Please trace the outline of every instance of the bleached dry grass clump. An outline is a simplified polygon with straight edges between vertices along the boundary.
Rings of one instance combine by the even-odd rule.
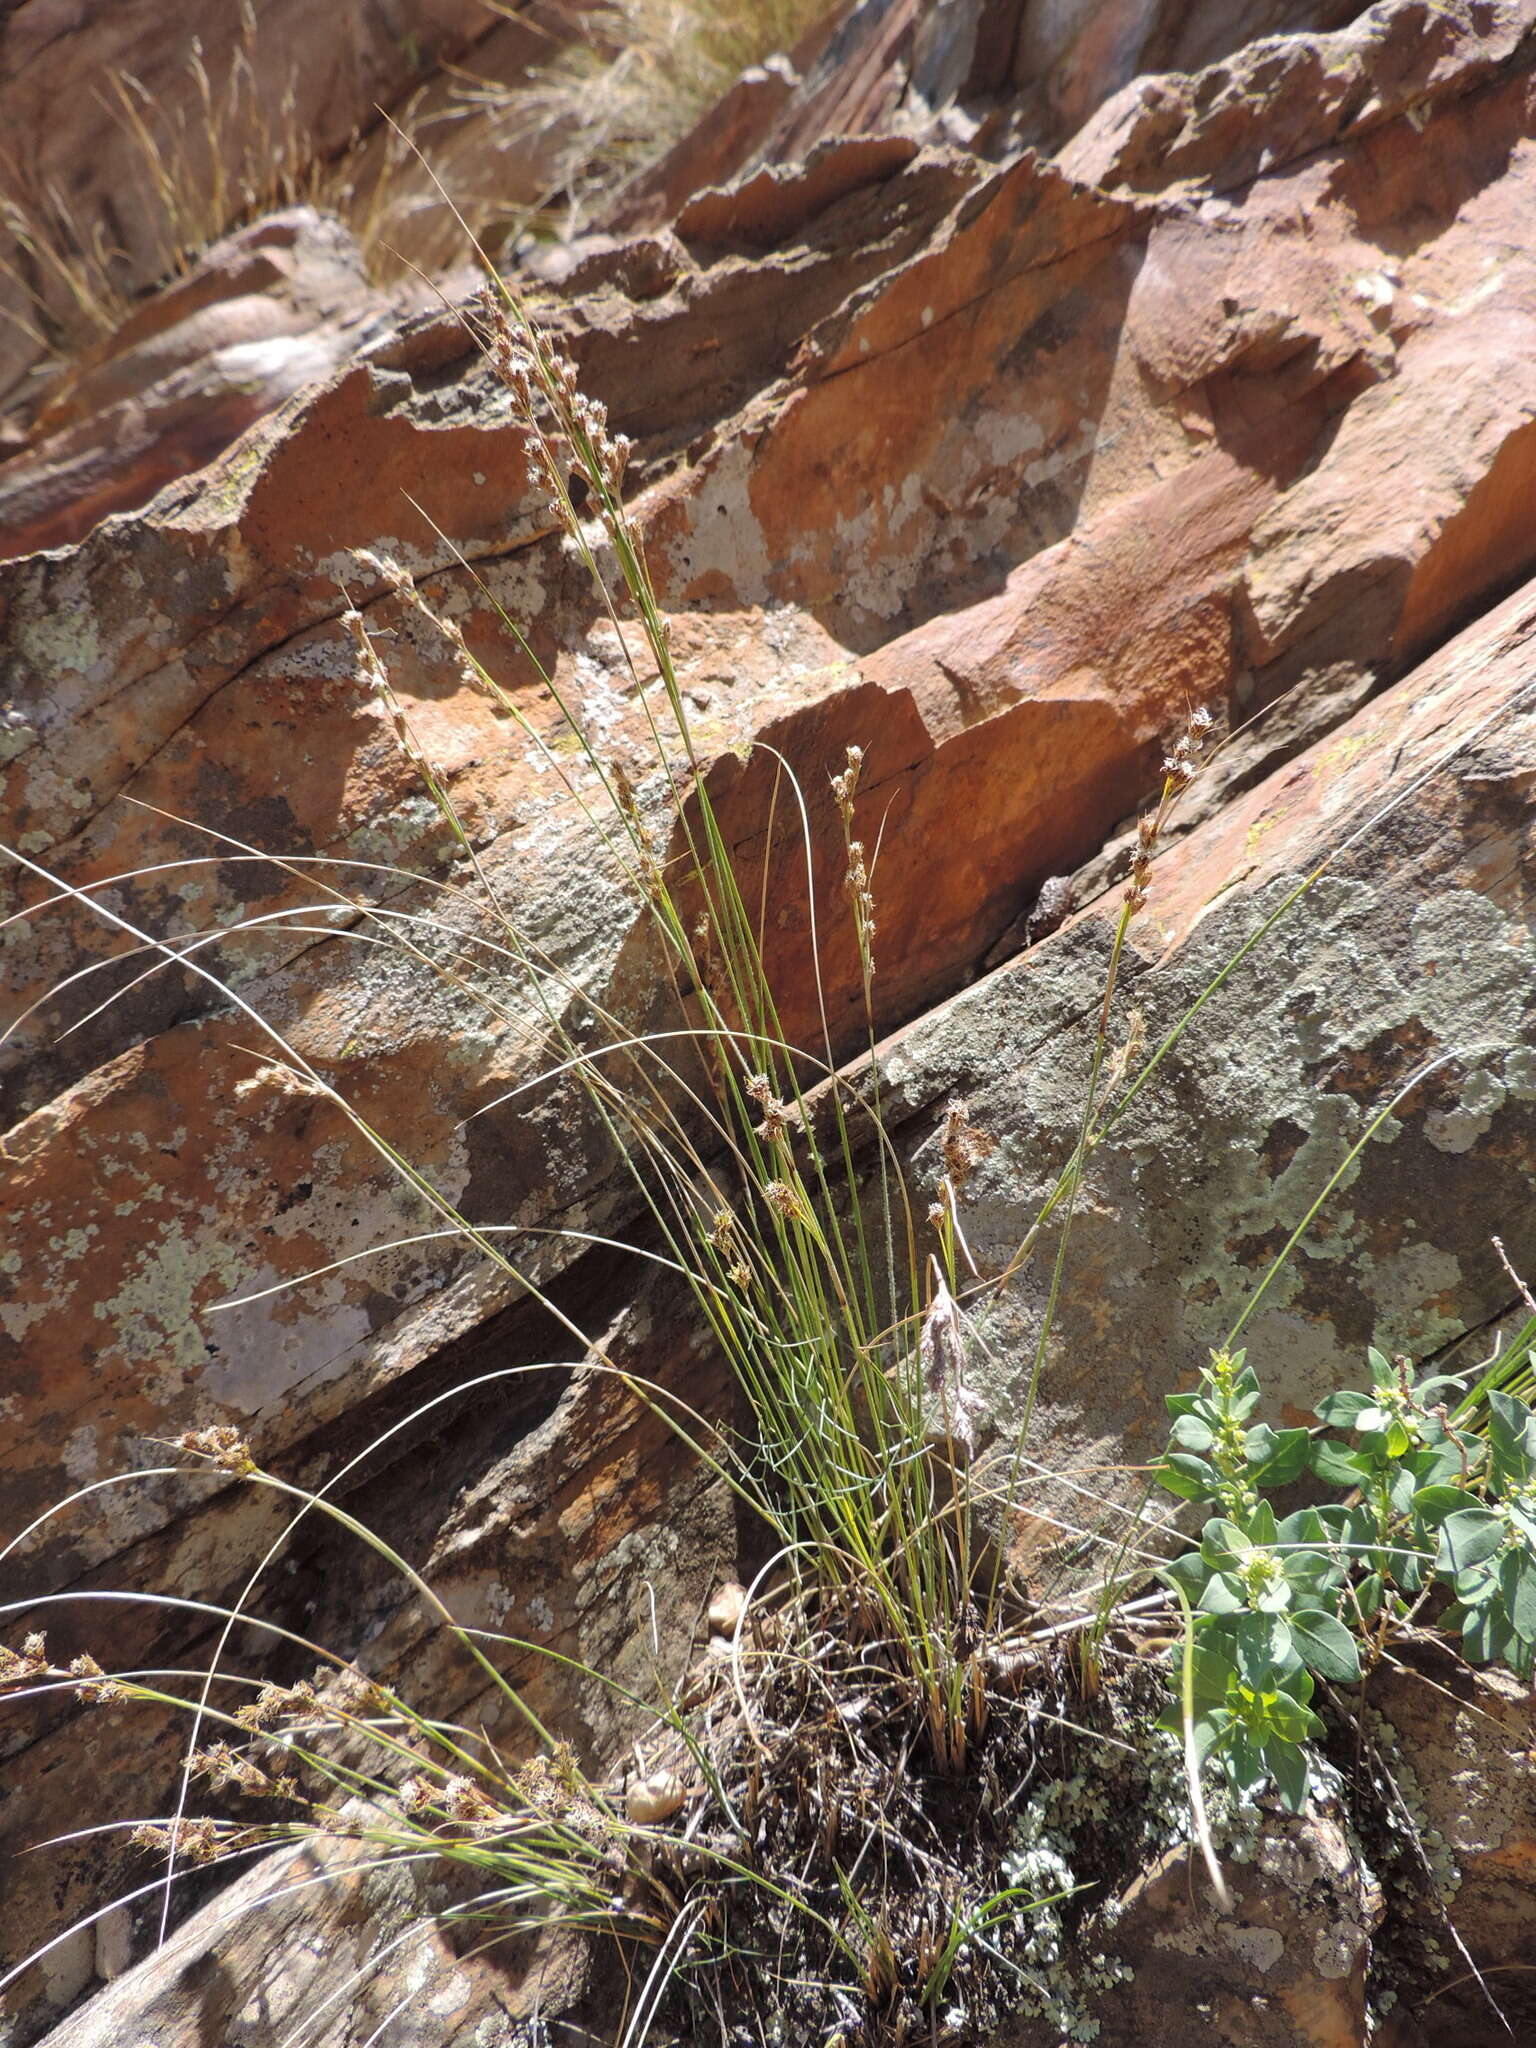
[[[215,65],[196,37],[186,45],[180,94],[157,93],[127,70],[101,85],[110,119],[126,138],[132,186],[119,200],[143,245],[138,260],[161,285],[183,275],[219,237],[278,208],[304,203],[336,213],[357,238],[367,273],[377,282],[445,271],[462,259],[464,225],[492,247],[520,228],[570,229],[613,184],[666,152],[749,65],[792,45],[827,8],[827,0],[611,0],[572,13],[569,37],[552,37],[550,58],[518,82],[504,84],[475,74],[473,59],[418,87],[382,121],[371,111],[344,147],[321,151],[301,116],[296,73],[277,64],[252,0],[238,0],[238,29],[225,62]],[[65,359],[119,329],[139,296],[124,254],[103,219],[84,217],[61,183],[20,162],[0,141],[0,266],[16,289],[18,319],[51,357]],[[510,149],[539,167],[539,187],[509,204],[495,167]],[[456,208],[445,203],[430,164],[452,161],[455,183],[479,194]],[[487,1],[487,8],[528,25],[522,11]]]
[[[503,89],[490,84],[466,85],[465,101],[488,110],[495,125],[510,138],[555,137],[549,198],[561,202],[559,218],[578,221],[596,197],[666,153],[728,90],[744,70],[775,54],[789,52],[832,8],[826,0],[604,0],[582,11],[580,30],[526,84]]]

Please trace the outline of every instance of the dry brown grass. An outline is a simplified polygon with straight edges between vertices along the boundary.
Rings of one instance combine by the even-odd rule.
[[[340,195],[333,169],[317,159],[300,121],[292,75],[274,99],[264,87],[257,63],[258,23],[250,0],[239,0],[240,27],[226,71],[216,77],[197,38],[189,44],[184,68],[191,91],[182,105],[170,108],[131,73],[121,73],[99,88],[112,119],[129,139],[140,185],[139,218],[161,282],[180,277],[218,236],[271,210],[302,201],[333,206]],[[9,232],[14,254],[0,254],[0,266],[17,286],[26,310],[11,313],[50,354],[66,356],[118,328],[135,300],[125,257],[100,219],[83,217],[56,183],[28,173],[12,156],[0,154],[0,222]]]
[[[571,15],[571,41],[553,41],[549,62],[520,83],[501,84],[459,71],[416,93],[388,131],[376,123],[337,156],[321,157],[301,119],[292,74],[276,92],[258,57],[258,26],[251,0],[240,0],[240,32],[223,75],[215,75],[198,41],[189,44],[185,73],[192,89],[172,108],[128,73],[103,86],[113,119],[130,138],[139,173],[141,220],[159,282],[181,276],[219,236],[278,207],[304,202],[336,212],[358,238],[369,273],[381,283],[412,269],[442,271],[464,258],[464,222],[493,248],[510,231],[541,215],[569,227],[603,191],[670,147],[749,64],[790,45],[826,10],[826,0],[615,0]],[[0,230],[1,270],[13,280],[15,305],[0,316],[19,321],[51,357],[66,358],[119,328],[138,294],[126,258],[100,220],[80,214],[58,184],[30,175],[0,150]],[[534,189],[509,198],[503,168],[509,150],[534,165]],[[459,193],[462,221],[443,202],[432,175],[436,167]],[[504,0],[486,0],[490,11],[515,16]]]
[[[610,0],[583,13],[583,28],[525,87],[487,97],[510,135],[525,136],[534,131],[559,138],[551,196],[564,196],[578,215],[586,202],[667,152],[724,93],[744,69],[774,53],[792,48],[812,25],[830,11],[830,0]],[[490,0],[503,12],[507,0]]]

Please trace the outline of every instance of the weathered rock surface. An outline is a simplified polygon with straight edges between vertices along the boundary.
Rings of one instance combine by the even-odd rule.
[[[494,23],[478,0],[430,0],[402,11],[354,4],[320,11],[294,0],[260,0],[250,34],[240,8],[209,0],[168,11],[155,0],[90,0],[64,7],[55,0],[21,0],[0,18],[0,130],[6,138],[5,197],[24,208],[22,235],[8,219],[0,246],[0,405],[46,351],[49,324],[71,322],[70,274],[29,249],[27,227],[50,212],[82,253],[104,253],[122,290],[139,290],[168,274],[176,255],[175,224],[155,202],[156,164],[129,112],[137,107],[160,146],[162,171],[186,175],[186,204],[196,212],[222,164],[226,173],[264,136],[274,142],[290,131],[313,139],[321,154],[336,149],[383,104],[395,105],[444,58],[463,55]],[[251,90],[226,87],[242,60],[251,69]],[[231,134],[221,119],[233,111],[246,133]],[[212,87],[205,102],[195,58]]]
[[[83,355],[57,382],[36,416],[25,449],[0,466],[0,557],[25,555],[80,539],[108,514],[145,504],[161,486],[201,470],[254,421],[325,376],[368,342],[388,332],[413,294],[376,292],[366,283],[357,246],[337,222],[304,208],[266,218],[211,248],[182,281],[151,299],[115,336]]]
[[[1057,150],[1113,95],[1146,73],[1196,73],[1259,39],[1309,29],[1328,30],[1363,12],[1358,0],[1204,0],[1171,6],[1158,0],[960,0],[935,8],[915,0],[845,0],[789,54],[746,75],[738,87],[662,160],[625,185],[603,218],[631,229],[667,221],[691,193],[755,167],[796,157],[828,137],[900,131],[927,141],[955,142],[995,161],[1026,148]]]
[[[1101,1157],[1080,1210],[1040,1399],[1048,1457],[1113,1499],[1159,1440],[1162,1398],[1225,1333],[1374,1113],[1417,1075],[1253,1311],[1244,1337],[1292,1415],[1354,1377],[1370,1340],[1429,1356],[1509,1309],[1513,1290],[1489,1238],[1536,1272],[1536,975],[1532,975],[1536,362],[1536,7],[1390,0],[1349,26],[1255,45],[1202,74],[1132,83],[1053,161],[870,133],[764,169],[584,256],[547,305],[589,388],[636,441],[637,504],[715,800],[751,891],[772,873],[770,950],[791,1032],[819,1043],[796,840],[765,841],[777,748],[805,785],[832,1059],[859,1048],[858,960],[834,903],[843,864],[824,776],[863,746],[859,828],[881,842],[876,990],[885,1099],[920,1186],[951,1094],[997,1142],[971,1186],[967,1231],[983,1267],[1003,1265],[1073,1134],[1116,894],[986,973],[1046,877],[1083,867],[1088,898],[1173,729],[1199,704],[1236,733],[1157,876],[1120,982],[1154,1043],[1306,875],[1323,872],[1204,1007]],[[378,338],[252,424],[221,459],[71,547],[0,568],[5,842],[71,891],[11,863],[4,937],[7,1234],[0,1346],[7,1526],[124,1467],[161,1464],[155,1438],[228,1421],[284,1476],[319,1485],[400,1424],[338,1487],[347,1510],[386,1529],[464,1619],[544,1641],[644,1687],[655,1593],[663,1668],[676,1671],[734,1538],[726,1505],[655,1419],[589,1366],[554,1318],[451,1245],[421,1242],[303,1276],[426,1228],[422,1209],[333,1107],[284,1086],[262,1018],[476,1221],[623,1236],[637,1204],[600,1128],[558,1098],[488,1109],[543,1058],[525,989],[508,979],[504,1027],[470,1026],[456,987],[376,939],[386,918],[439,912],[492,937],[455,850],[371,693],[339,613],[356,599],[494,886],[553,959],[626,1018],[656,1014],[650,949],[545,752],[558,713],[494,614],[504,605],[592,732],[646,793],[646,723],[607,620],[528,480],[525,440],[455,317],[439,313]],[[1162,1872],[1131,1912],[1179,1931],[1104,2039],[1358,2042],[1370,1887],[1316,1835],[1307,1844],[1359,1938],[1324,1969],[1318,1927],[1269,1892],[1227,1928]],[[137,2038],[253,2040],[338,1984],[363,1911],[354,1881],[290,1901],[292,1935],[227,1948],[217,1903],[67,2024],[69,2043]],[[273,1497],[209,1476],[106,1490],[41,1529],[5,1598],[54,1591],[228,1597],[284,1526]],[[304,1523],[269,1574],[261,1611],[462,1715],[493,1709],[428,1616],[339,1535]],[[143,1712],[9,1716],[5,1831],[23,1844],[79,1825],[82,1761],[126,1816],[166,1810],[179,1730]],[[709,1415],[726,1401],[715,1360],[678,1337],[682,1308],[613,1253],[554,1235],[536,1263],[565,1315]],[[321,2040],[512,2039],[516,1983],[440,1953],[406,2014],[381,2001],[326,2023]],[[5,1939],[21,1955],[143,1875],[100,1837],[19,1862]],[[193,1668],[212,1642],[201,1614],[82,1599],[49,1619],[59,1650]],[[1478,1908],[1463,1931],[1482,1964],[1536,1964],[1529,1858],[1454,1834]],[[1045,1284],[1035,1266],[988,1313],[994,1426],[1017,1411]],[[160,324],[79,373],[77,407],[144,404],[179,328]],[[111,1946],[70,1939],[21,1983],[17,2040],[34,2038],[91,1983]],[[511,1674],[595,1758],[624,1741],[621,1714],[521,1652]],[[443,637],[356,550],[392,555],[498,677],[528,725],[497,715]],[[1383,1708],[1408,1747],[1478,1746],[1425,1692]],[[1249,1967],[1242,2023],[1199,1987]],[[369,906],[338,932],[325,898],[340,877]],[[1178,2035],[1156,2035],[1155,1983],[1179,2006]],[[1173,62],[1148,26],[1126,62]],[[311,1979],[292,1957],[307,1940],[334,1952]],[[1521,1705],[1493,1773],[1518,1771]]]
[[[1104,2034],[1119,2041],[1173,2042],[1169,2014],[1179,2011],[1181,2038],[1217,2043],[1244,2042],[1259,2048],[1343,2048],[1363,2040],[1366,2026],[1366,1970],[1372,1934],[1383,1916],[1383,1898],[1337,1813],[1320,1806],[1301,1818],[1278,1817],[1249,1852],[1249,1860],[1229,1864],[1232,1898],[1229,1910],[1218,1908],[1196,1852],[1174,1849],[1127,1889],[1118,1932],[1126,1953],[1138,1958],[1133,1977],[1107,1990],[1102,2001]]]

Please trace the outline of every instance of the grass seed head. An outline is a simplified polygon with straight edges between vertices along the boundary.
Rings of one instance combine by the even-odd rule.
[[[765,1139],[771,1143],[786,1142],[792,1121],[791,1113],[787,1105],[773,1093],[769,1077],[760,1073],[749,1077],[745,1085],[746,1093],[759,1107],[762,1113],[762,1129]]]
[[[78,1682],[76,1686],[77,1697],[88,1704],[102,1704],[128,1697],[128,1689],[115,1679],[107,1677],[99,1663],[88,1653],[82,1653],[70,1662],[69,1672]]]
[[[193,1865],[209,1863],[218,1859],[225,1844],[214,1821],[204,1818],[178,1821],[170,1824],[143,1823],[133,1829],[130,1838],[133,1844]]]
[[[808,1221],[808,1212],[802,1196],[785,1181],[776,1179],[763,1184],[761,1192],[769,1207],[788,1221]]]
[[[175,1448],[210,1461],[220,1468],[245,1477],[257,1469],[249,1444],[241,1432],[229,1425],[216,1425],[197,1430],[184,1432],[172,1440]]]
[[[0,1646],[0,1686],[9,1687],[30,1683],[50,1670],[46,1649],[46,1639],[43,1633],[34,1631],[25,1636],[21,1654]]]
[[[314,1687],[305,1680],[291,1687],[282,1687],[269,1683],[263,1685],[255,1699],[236,1710],[233,1718],[242,1726],[255,1732],[273,1729],[286,1720],[311,1714],[318,1708],[319,1702]]]

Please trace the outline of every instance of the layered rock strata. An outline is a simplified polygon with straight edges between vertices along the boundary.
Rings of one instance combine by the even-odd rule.
[[[1536,8],[1391,0],[1349,26],[1258,42],[1199,75],[1134,80],[1053,157],[986,158],[891,131],[820,144],[587,255],[540,307],[617,427],[635,437],[634,500],[717,808],[754,899],[767,874],[771,960],[791,1033],[850,1059],[862,1035],[857,949],[836,915],[809,959],[802,857],[767,833],[777,752],[807,791],[813,886],[834,902],[843,860],[825,775],[864,748],[858,828],[879,844],[876,1001],[885,1102],[920,1185],[952,1094],[993,1139],[966,1226],[981,1263],[1004,1261],[1070,1140],[1107,951],[1115,844],[1188,712],[1208,708],[1226,742],[1155,882],[1121,986],[1155,1042],[1305,876],[1318,877],[1201,1011],[1093,1174],[1043,1381],[1041,1455],[1096,1484],[1157,1448],[1162,1400],[1221,1334],[1376,1110],[1403,1093],[1249,1323],[1249,1347],[1291,1417],[1359,1371],[1368,1341],[1435,1356],[1514,1306],[1491,1236],[1535,1272],[1531,965],[1536,249]],[[368,938],[367,916],[452,914],[484,935],[464,866],[367,680],[342,611],[358,606],[495,890],[571,980],[625,1017],[653,1015],[653,959],[631,901],[598,857],[579,797],[548,769],[560,714],[497,616],[512,614],[586,729],[651,802],[655,768],[618,635],[528,475],[526,438],[456,311],[376,334],[143,509],[0,570],[0,643],[14,692],[3,730],[6,944],[5,1506],[16,1527],[187,1428],[229,1422],[284,1476],[321,1484],[415,1408],[494,1370],[518,1373],[442,1403],[362,1460],[342,1498],[419,1561],[458,1612],[640,1681],[656,1597],[663,1665],[676,1670],[736,1536],[722,1495],[517,1286],[440,1240],[335,1264],[424,1229],[421,1209],[339,1115],[275,1073],[264,1019],[476,1221],[625,1237],[638,1204],[600,1126],[564,1099],[495,1108],[547,1055],[524,991],[506,1029],[469,1028],[452,990]],[[114,1592],[217,1601],[238,1588],[282,1525],[263,1497],[217,1476],[101,1492],[29,1541],[16,1594]],[[489,1708],[445,1640],[385,1572],[311,1527],[291,1541],[262,1611],[461,1714]],[[9,1718],[7,1831],[25,1843],[78,1826],[82,1758],[125,1815],[165,1810],[180,1730],[142,1711],[65,1715]],[[550,1236],[537,1271],[572,1320],[708,1413],[724,1410],[718,1365],[617,1253]],[[207,2010],[236,2042],[339,1981],[295,1969],[292,1948],[420,1912],[404,1876],[388,1902],[352,1880],[308,1894],[288,1944],[243,1943]],[[215,1900],[162,1958],[82,2006],[61,2039],[189,2038],[223,1925]],[[1359,1885],[1326,1998],[1308,2008],[1305,1967],[1264,1968],[1279,1907],[1260,1900],[1233,1945],[1301,2040],[1359,2039],[1374,1908]],[[96,1837],[18,1863],[5,1937],[24,1954],[143,1876],[121,1847]],[[84,1601],[54,1610],[52,1642],[132,1664],[196,1664],[212,1637],[192,1610]],[[511,2040],[530,2003],[502,1974],[433,1948],[425,2001],[389,2038]],[[70,1938],[22,1982],[18,2039],[31,2039],[152,1932],[140,1911]],[[1497,1875],[1508,1910],[1464,1929],[1479,1965],[1519,1974],[1531,1938],[1521,1816]],[[1042,1300],[1031,1268],[989,1324],[995,1426],[1015,1412]],[[612,1706],[530,1656],[513,1676],[596,1757],[625,1737]],[[461,633],[519,709],[507,718],[381,569],[387,556]],[[1082,909],[1021,952],[1043,882],[1078,869]],[[1388,1713],[1411,1755],[1445,1740],[1405,1702]],[[338,930],[325,891],[343,873],[365,906]],[[1135,2001],[1107,2011],[1125,2040],[1146,2037]]]

